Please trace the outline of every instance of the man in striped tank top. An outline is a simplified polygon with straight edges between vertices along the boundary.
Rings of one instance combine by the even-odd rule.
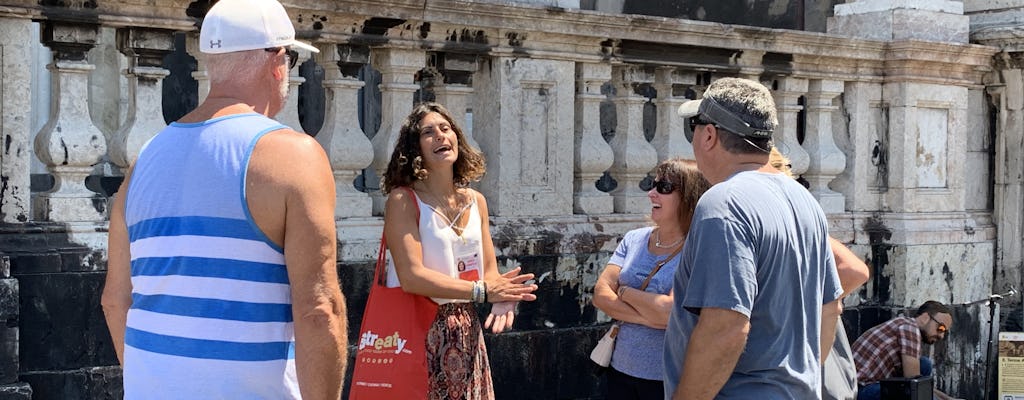
[[[193,111],[167,127],[144,147],[116,195],[110,217],[108,269],[102,303],[115,348],[124,370],[125,399],[339,399],[347,355],[346,313],[336,271],[335,194],[332,172],[324,151],[316,141],[269,118],[281,111],[287,94],[289,70],[296,60],[292,47],[317,52],[311,45],[295,41],[293,27],[284,7],[275,0],[221,0],[205,15],[199,40],[210,81],[209,96]]]

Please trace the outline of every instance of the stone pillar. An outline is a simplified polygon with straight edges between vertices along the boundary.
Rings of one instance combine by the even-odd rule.
[[[611,148],[602,136],[600,126],[600,103],[607,97],[601,93],[601,86],[611,79],[611,65],[602,63],[585,63],[581,62],[576,64],[576,86],[574,151],[574,192],[573,209],[576,214],[607,214],[613,212],[613,203],[610,195],[597,189],[596,182],[611,165],[614,157]]]
[[[111,161],[121,169],[122,173],[126,173],[129,167],[137,158],[142,147],[146,142],[167,126],[163,120],[162,103],[162,81],[170,72],[162,67],[163,58],[173,50],[173,31],[139,28],[123,28],[118,31],[118,42],[120,49],[130,60],[130,68],[125,71],[129,84],[128,111],[126,121],[112,137],[108,146]]]
[[[373,160],[373,147],[370,141],[360,127],[358,116],[358,91],[364,84],[358,77],[358,70],[369,61],[369,49],[364,47],[341,45],[321,45],[316,62],[324,68],[325,108],[325,118],[323,126],[316,138],[326,150],[329,157],[334,175],[336,191],[336,218],[363,216],[370,216],[372,212],[372,202],[368,194],[355,190],[354,181],[363,168],[368,167]]]
[[[835,144],[833,136],[832,113],[838,109],[832,102],[834,98],[842,93],[843,85],[842,81],[822,80],[811,80],[806,98],[806,135],[803,145],[808,154],[810,162],[807,171],[802,175],[810,184],[810,190],[818,200],[826,213],[839,213],[845,210],[845,200],[842,194],[832,191],[828,186],[831,181],[845,169],[845,156]]]
[[[294,68],[289,69],[289,87],[287,99],[282,109],[275,117],[276,120],[298,132],[305,132],[300,123],[298,105],[298,88],[307,80],[299,75],[300,70],[299,66],[307,60],[310,59],[311,53],[301,49],[296,48],[299,58]]]
[[[415,75],[425,65],[425,54],[423,50],[385,47],[371,49],[371,63],[381,74],[381,82],[380,86],[382,102],[381,109],[381,126],[372,139],[374,154],[372,165],[378,176],[382,177],[390,160],[402,124],[412,108],[414,93],[421,87],[413,82]],[[381,191],[371,192],[374,216],[383,214],[385,197]]]
[[[738,77],[760,82],[760,77],[764,70],[762,59],[766,53],[766,51],[747,50],[743,50],[738,56],[734,58],[734,63],[739,66]]]
[[[197,81],[198,91],[197,98],[198,104],[202,104],[208,95],[210,90],[210,79],[205,67],[204,57],[198,45],[198,33],[188,34],[186,41],[186,51],[196,59],[197,66],[196,71],[192,72],[191,76]]]
[[[810,163],[810,159],[805,149],[801,146],[798,136],[799,114],[804,108],[799,102],[799,98],[805,94],[809,85],[806,79],[790,77],[783,77],[778,79],[777,84],[778,89],[772,93],[777,107],[779,124],[773,136],[776,146],[782,154],[790,160],[793,175],[798,176],[806,172]]]
[[[889,160],[889,142],[888,105],[882,102],[882,85],[876,82],[855,81],[846,83],[843,98],[844,114],[849,116],[848,129],[849,143],[845,153],[856,156],[847,157],[845,170],[830,186],[845,195],[848,211],[872,211],[882,209],[881,195],[888,190]]]
[[[35,144],[36,154],[54,176],[55,184],[49,192],[38,194],[33,200],[33,216],[38,220],[61,222],[80,221],[100,221],[105,218],[106,210],[105,199],[85,187],[85,179],[92,171],[92,166],[98,162],[106,151],[105,137],[91,121],[88,109],[88,75],[95,67],[85,61],[86,54],[96,43],[97,27],[92,25],[77,25],[58,22],[43,22],[42,41],[52,50],[54,62],[47,67],[52,73],[52,100],[49,120],[36,137]]]
[[[474,129],[475,137],[487,159],[487,171],[479,187],[487,199],[490,213],[496,216],[543,216],[572,214],[573,200],[573,122],[574,62],[511,57],[501,53],[486,61],[473,79],[475,92],[487,95],[479,96],[474,111]]]
[[[994,221],[998,229],[996,261],[997,276],[996,287],[1014,286],[1019,289],[1024,287],[1024,223],[1024,174],[1020,173],[1024,170],[1024,52],[1005,52],[997,55],[998,75],[1004,86],[990,89],[998,115],[995,143],[994,198]]]
[[[472,77],[478,68],[477,56],[442,53],[437,53],[434,58],[437,69],[443,76],[443,82],[434,82],[432,89],[435,96],[435,101],[445,106],[459,125],[462,127],[468,143],[471,147],[479,149],[479,145],[473,137],[471,127],[467,118],[467,111],[470,107],[469,101],[474,92],[472,86]]]
[[[614,162],[609,172],[618,184],[612,192],[615,213],[645,213],[650,207],[646,193],[639,188],[639,184],[656,165],[658,154],[644,136],[642,123],[643,115],[643,106],[647,99],[634,93],[634,86],[640,80],[639,71],[630,66],[614,66],[612,81],[617,93],[613,100],[616,106],[617,124],[615,135],[610,144],[613,150]]]
[[[686,140],[685,133],[687,121],[679,116],[677,112],[679,106],[688,99],[681,97],[674,97],[673,92],[674,86],[678,84],[694,84],[696,79],[695,75],[678,73],[675,67],[657,67],[654,86],[657,92],[657,98],[654,102],[657,108],[657,117],[655,134],[651,142],[657,153],[657,158],[659,162],[678,157],[694,160],[693,148],[691,143]]]
[[[0,222],[7,223],[29,222],[30,214],[30,167],[31,159],[30,142],[31,98],[31,58],[33,42],[30,33],[32,28],[31,21],[27,19],[0,18],[0,36],[5,38],[0,44],[0,135],[6,144],[0,148],[0,175],[4,188],[0,193]]]

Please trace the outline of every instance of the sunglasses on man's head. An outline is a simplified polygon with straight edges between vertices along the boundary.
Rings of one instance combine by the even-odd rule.
[[[649,184],[643,185],[647,187],[642,187],[643,190],[648,191],[654,189],[659,193],[665,195],[670,194],[675,191],[675,187],[673,183],[669,181],[663,180],[654,180]]]
[[[288,57],[288,61],[289,69],[294,68],[297,63],[299,57],[297,51],[293,50],[289,47],[284,47],[286,51],[286,56]],[[274,47],[272,48],[265,48],[264,50],[268,52],[278,53],[282,47]]]

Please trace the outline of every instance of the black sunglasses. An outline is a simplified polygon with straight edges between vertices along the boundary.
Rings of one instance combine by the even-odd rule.
[[[642,185],[641,189],[648,191],[654,189],[659,193],[665,195],[671,194],[675,191],[676,187],[672,182],[664,180],[654,180],[648,184]]]
[[[286,56],[288,57],[288,61],[289,69],[293,69],[297,63],[299,57],[297,51],[293,50],[289,47],[283,47],[286,51]],[[282,47],[274,47],[272,48],[265,48],[264,50],[268,52],[278,53]]]
[[[688,119],[689,129],[685,134],[686,138],[691,144],[693,140],[694,131],[698,125],[714,125],[714,123],[703,120],[700,115],[696,115]]]

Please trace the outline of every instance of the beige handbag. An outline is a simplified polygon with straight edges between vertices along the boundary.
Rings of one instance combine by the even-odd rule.
[[[615,322],[600,340],[592,351],[590,355],[591,360],[602,367],[608,367],[610,364],[612,356],[614,350],[615,340],[619,330],[620,322]]]
[[[614,350],[615,341],[620,329],[621,322],[615,321],[598,343],[592,351],[590,355],[591,360],[602,367],[609,367]],[[644,291],[649,284],[652,278],[661,268],[665,264],[677,255],[682,250],[682,245],[680,247],[663,260],[659,261],[647,276],[638,290]]]

